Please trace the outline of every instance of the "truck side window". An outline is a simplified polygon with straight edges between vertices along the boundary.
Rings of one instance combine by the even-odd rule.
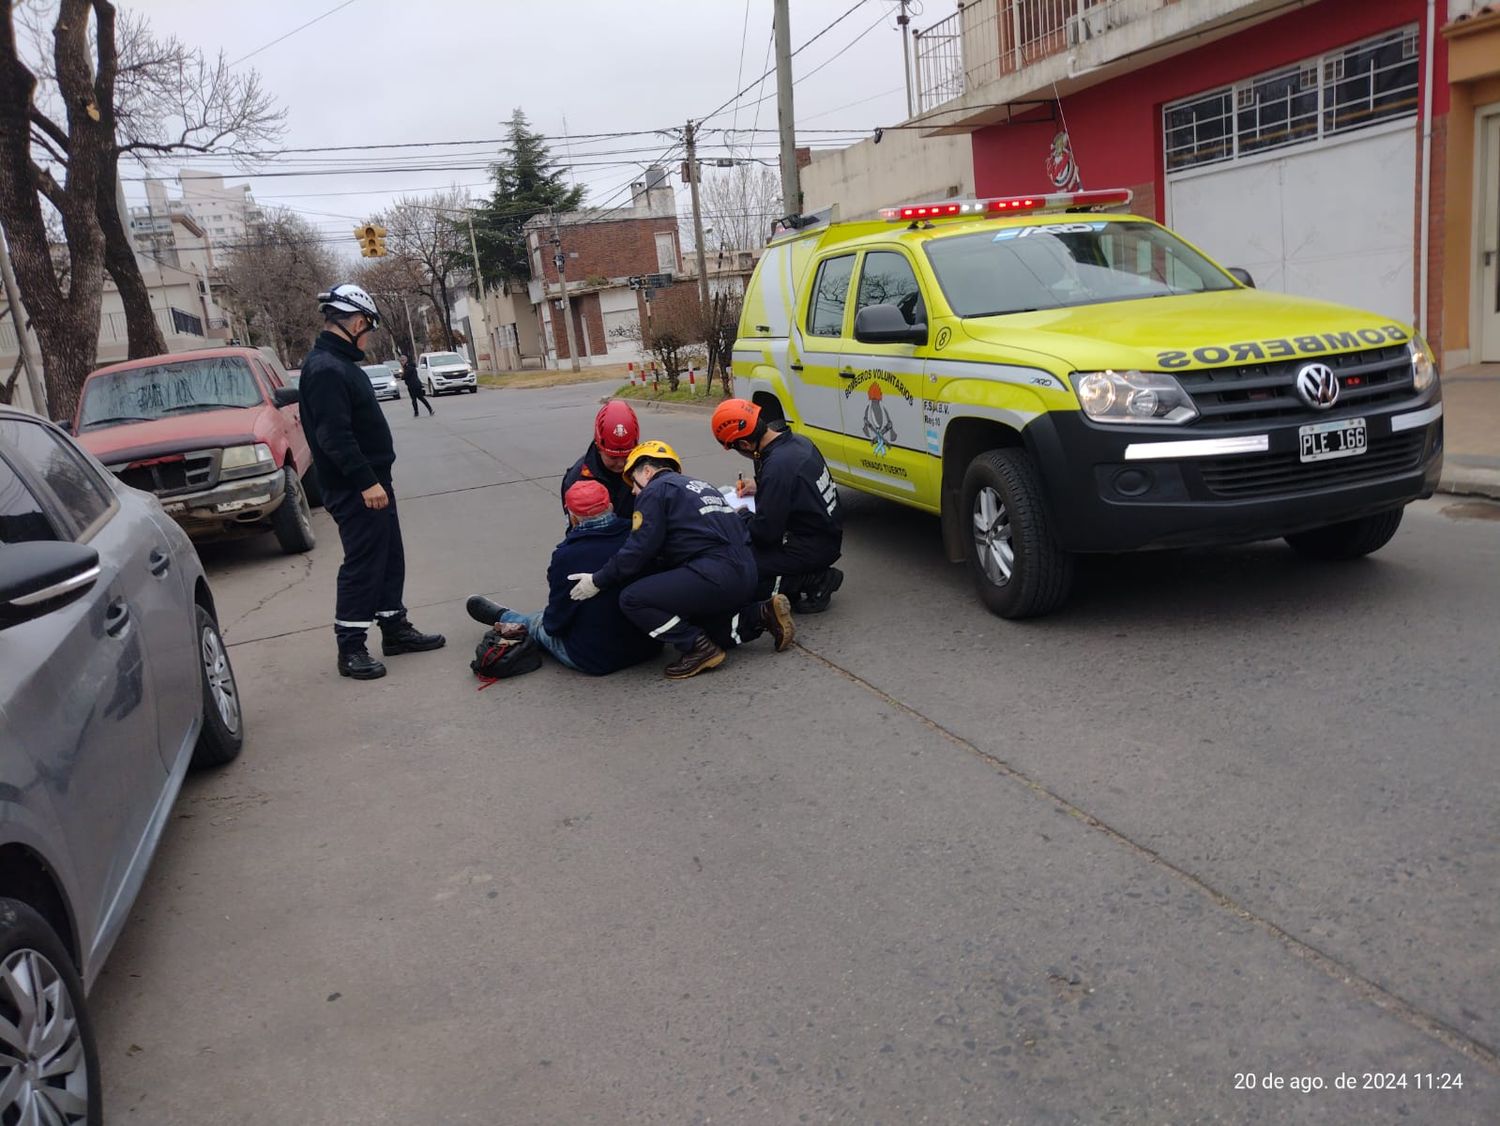
[[[927,315],[919,284],[910,263],[901,253],[886,251],[874,251],[866,254],[861,272],[856,311],[875,304],[891,304],[898,308],[909,325],[926,324]]]
[[[842,335],[845,309],[856,256],[851,254],[825,260],[819,267],[814,287],[808,318],[808,331],[810,335],[838,337]]]

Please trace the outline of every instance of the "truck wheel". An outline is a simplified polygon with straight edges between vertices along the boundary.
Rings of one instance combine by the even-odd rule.
[[[1073,574],[1073,559],[1054,539],[1034,465],[1025,450],[1001,449],[982,452],[969,465],[962,484],[963,505],[971,526],[971,545],[967,557],[980,599],[991,612],[1008,619],[1019,619],[1047,614],[1068,598]]]
[[[222,766],[237,757],[243,745],[243,721],[239,692],[225,643],[211,614],[200,604],[196,609],[196,623],[201,680],[203,721],[192,759],[192,765],[199,768]]]
[[[323,506],[323,500],[321,492],[321,485],[316,466],[311,466],[302,478],[302,485],[310,508],[316,509]]]
[[[312,549],[317,541],[312,527],[310,506],[299,477],[293,467],[289,466],[285,470],[285,496],[281,504],[272,515],[272,529],[283,551],[289,554],[302,553]]]
[[[20,900],[0,897],[0,1019],[4,1019],[7,1043],[0,1059],[0,1092],[4,1092],[0,1121],[98,1126],[103,1121],[98,1053],[81,980],[57,933],[37,911]]]
[[[1392,539],[1401,524],[1404,508],[1392,510],[1287,536],[1286,541],[1297,552],[1306,558],[1329,561],[1344,561],[1362,557],[1377,551]]]

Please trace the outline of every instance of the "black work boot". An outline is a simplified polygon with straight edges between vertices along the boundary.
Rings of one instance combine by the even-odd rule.
[[[382,652],[385,657],[407,653],[429,651],[443,647],[447,641],[443,635],[420,633],[403,615],[395,618],[381,619],[380,624],[382,636]]]
[[[789,599],[783,594],[778,593],[760,604],[760,621],[763,627],[773,638],[776,652],[783,652],[794,642],[796,631]]]
[[[349,643],[340,646],[338,658],[338,671],[341,676],[361,680],[371,680],[384,677],[387,671],[384,664],[370,655],[362,638],[356,643]]]
[[[470,617],[488,628],[494,628],[500,620],[502,614],[509,609],[483,596],[476,595],[470,597],[467,601],[466,608]]]
[[[803,589],[798,609],[802,613],[820,613],[826,611],[829,607],[832,595],[841,587],[844,576],[842,571],[836,567],[830,567],[812,576]]]
[[[705,635],[701,635],[691,648],[683,653],[677,661],[667,666],[663,672],[668,679],[687,679],[700,673],[717,667],[723,663],[726,656],[725,652]]]

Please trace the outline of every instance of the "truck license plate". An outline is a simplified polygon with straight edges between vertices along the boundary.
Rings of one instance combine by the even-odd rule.
[[[1368,448],[1366,421],[1362,418],[1343,420],[1335,420],[1306,425],[1299,428],[1300,460],[1304,463],[1350,457],[1364,454]]]

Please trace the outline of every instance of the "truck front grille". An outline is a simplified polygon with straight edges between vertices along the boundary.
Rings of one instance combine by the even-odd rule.
[[[1414,470],[1421,465],[1427,436],[1424,429],[1373,440],[1365,454],[1337,460],[1303,463],[1296,452],[1242,455],[1205,461],[1198,469],[1208,490],[1218,497],[1238,499],[1286,495],[1372,480]]]
[[[126,485],[161,496],[168,496],[205,489],[213,486],[217,473],[217,451],[200,451],[186,454],[177,459],[148,464],[110,467]]]
[[[1296,374],[1309,362],[1323,362],[1337,374],[1341,390],[1335,410],[1354,416],[1369,408],[1414,396],[1409,346],[1403,344],[1390,347],[1223,368],[1174,373],[1199,410],[1202,425],[1327,417],[1327,412],[1311,409],[1296,392]]]

